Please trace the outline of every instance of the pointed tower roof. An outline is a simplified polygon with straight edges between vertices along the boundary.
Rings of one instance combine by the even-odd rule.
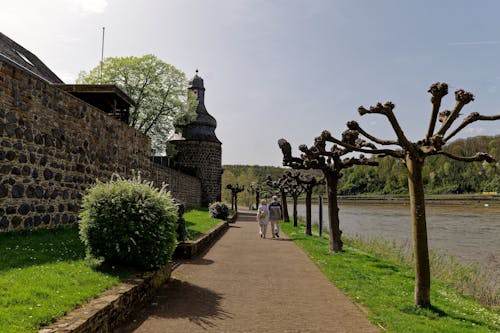
[[[194,121],[182,127],[182,133],[176,133],[170,141],[183,140],[211,141],[212,142],[221,143],[215,134],[215,130],[217,126],[217,120],[207,112],[204,102],[204,94],[205,92],[204,81],[198,74],[198,70],[196,70],[196,74],[189,83],[189,90],[193,91],[197,95],[198,103],[196,110],[197,115]]]

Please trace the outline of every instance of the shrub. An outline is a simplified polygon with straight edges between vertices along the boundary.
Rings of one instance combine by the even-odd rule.
[[[229,211],[229,209],[227,205],[221,202],[215,202],[209,205],[209,213],[210,217],[221,219],[225,220],[227,218]]]
[[[141,181],[140,176],[129,181],[116,176],[108,183],[98,182],[88,191],[83,200],[80,227],[80,237],[86,246],[88,256],[103,259],[105,263],[109,264],[134,267],[142,269],[148,269],[157,268],[167,263],[171,258],[177,244],[176,235],[177,208],[169,192],[165,192],[163,187],[160,191],[153,187],[151,183]]]

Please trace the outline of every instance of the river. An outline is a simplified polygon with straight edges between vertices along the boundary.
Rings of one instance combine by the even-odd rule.
[[[463,262],[478,262],[487,265],[500,272],[500,207],[472,207],[456,206],[428,206],[426,210],[429,244],[430,249],[438,250],[449,254]],[[351,236],[358,235],[370,237],[379,236],[402,243],[411,244],[412,234],[409,207],[404,204],[399,205],[387,204],[353,204],[349,203],[339,205],[340,227],[344,235]],[[324,204],[323,213],[323,222],[324,230],[328,230],[328,207]],[[318,205],[313,203],[312,210],[313,223],[317,224],[319,219],[318,214]],[[305,205],[298,204],[298,216],[305,216]],[[289,213],[291,218],[293,212],[292,207],[289,205]]]

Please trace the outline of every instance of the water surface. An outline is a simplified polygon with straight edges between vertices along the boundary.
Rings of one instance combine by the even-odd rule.
[[[496,207],[437,206],[427,206],[426,210],[429,244],[430,248],[446,252],[463,262],[491,263],[500,273],[500,208]],[[341,204],[339,208],[340,227],[344,234],[350,236],[358,235],[365,236],[380,236],[403,243],[411,244],[412,237],[409,207],[405,204],[398,205],[388,204]],[[328,228],[327,213],[329,208],[324,204],[323,213],[323,221],[324,231]],[[318,223],[318,205],[313,204],[312,211],[313,223]],[[305,205],[298,205],[298,216],[305,216]],[[290,216],[292,216],[292,208],[290,205],[289,210]]]

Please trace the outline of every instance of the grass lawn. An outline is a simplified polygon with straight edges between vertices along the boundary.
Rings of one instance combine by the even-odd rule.
[[[186,227],[188,230],[188,236],[190,240],[195,240],[201,236],[221,222],[223,221],[220,219],[211,218],[208,212],[208,208],[197,208],[186,210],[185,214],[183,215],[186,222]]]
[[[63,315],[69,310],[97,295],[131,275],[131,271],[110,268],[97,270],[91,261],[85,260],[85,248],[79,237],[77,227],[44,230],[37,230],[7,233],[0,233],[0,333],[37,332],[40,327]],[[202,208],[188,210],[184,216],[190,239],[196,239],[222,221],[208,216],[208,209]]]
[[[92,263],[85,260],[85,249],[78,236],[78,231],[77,227],[46,230],[39,230],[0,234],[0,333],[36,332],[40,326],[50,323],[53,319],[61,316],[68,310],[83,302],[96,296],[131,273],[124,271],[97,271],[92,267]]]
[[[414,332],[446,332],[450,333],[479,332],[500,332],[500,315],[480,305],[471,299],[461,295],[451,289],[445,282],[433,278],[431,289],[432,309],[417,309],[413,302],[414,275],[412,268],[392,262],[379,256],[359,250],[350,246],[347,241],[344,245],[345,253],[333,255],[329,253],[328,239],[315,236],[305,237],[303,224],[295,229],[291,223],[281,223],[282,229],[294,242],[300,246],[334,284],[341,289],[354,301],[369,309],[368,317],[373,323],[381,325],[389,332],[409,333]]]

